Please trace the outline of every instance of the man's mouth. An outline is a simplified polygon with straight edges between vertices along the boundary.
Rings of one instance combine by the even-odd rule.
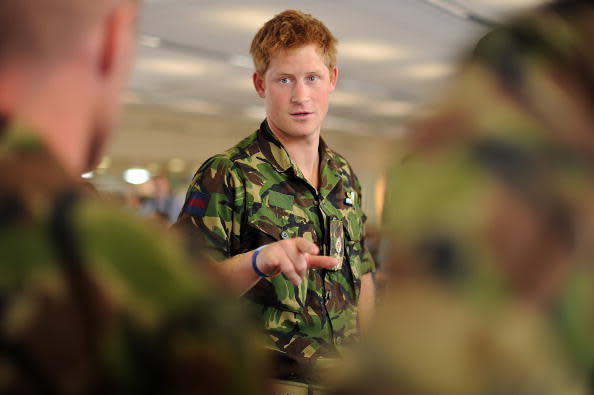
[[[310,112],[294,112],[289,114],[292,116],[295,117],[305,117],[314,113]]]

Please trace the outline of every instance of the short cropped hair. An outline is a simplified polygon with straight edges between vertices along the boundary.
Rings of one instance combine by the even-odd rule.
[[[327,67],[331,70],[336,66],[336,46],[338,41],[323,23],[311,15],[295,10],[286,10],[265,23],[255,36],[251,44],[250,53],[257,71],[263,74],[267,71],[272,56],[279,51],[300,48],[307,45],[314,44],[318,46]]]
[[[112,6],[116,4],[118,0],[0,0],[0,61],[4,61],[7,56],[16,54],[34,57],[38,62],[49,56],[57,57],[70,50],[80,41],[84,39],[86,33],[102,16],[107,14]]]

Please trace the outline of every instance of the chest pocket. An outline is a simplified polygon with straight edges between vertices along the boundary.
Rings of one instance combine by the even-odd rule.
[[[246,237],[251,244],[247,246],[246,251],[254,249],[262,245],[286,239],[301,237],[313,242],[317,241],[315,227],[303,213],[301,208],[295,205],[293,196],[281,194],[275,191],[270,191],[261,197],[261,202],[255,202],[248,210]],[[257,304],[297,313],[303,310],[307,294],[308,282],[305,278],[299,287],[295,286],[282,275],[270,278],[264,278],[250,291],[248,296]]]

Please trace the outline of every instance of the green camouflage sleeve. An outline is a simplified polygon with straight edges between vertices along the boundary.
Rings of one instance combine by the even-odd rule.
[[[188,190],[185,203],[175,226],[184,228],[186,232],[199,237],[209,250],[214,258],[220,261],[238,253],[242,219],[244,215],[244,205],[245,189],[232,161],[222,156],[215,156],[205,162],[196,173]]]

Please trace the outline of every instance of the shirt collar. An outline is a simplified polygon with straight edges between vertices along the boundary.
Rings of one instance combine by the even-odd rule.
[[[266,119],[261,124],[258,133],[258,140],[261,152],[263,153],[268,162],[272,164],[278,172],[284,172],[293,167],[293,163],[290,158],[287,152],[283,146],[274,135],[269,126]]]

